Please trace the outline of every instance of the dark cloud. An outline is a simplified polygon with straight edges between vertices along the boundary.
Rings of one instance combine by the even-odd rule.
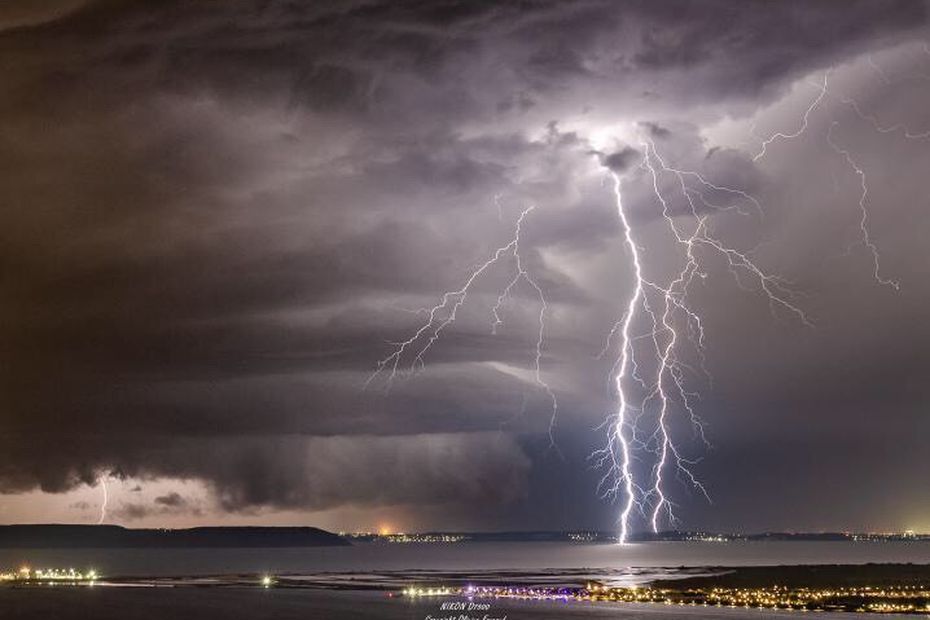
[[[5,492],[16,492],[19,481],[28,487],[38,475],[42,490],[60,492],[80,482],[95,483],[97,471],[105,466],[116,477],[192,477],[207,481],[223,508],[233,511],[263,507],[328,509],[348,504],[370,506],[406,504],[468,505],[475,503],[505,504],[523,497],[529,462],[521,447],[509,436],[500,432],[458,433],[374,437],[369,435],[317,437],[278,436],[264,437],[210,437],[197,439],[178,436],[165,440],[140,437],[83,437],[81,448],[68,450],[62,459],[43,465],[41,458],[30,459],[20,452],[12,456],[18,463],[4,473]],[[175,491],[156,497],[148,510],[187,512],[196,508]]]
[[[54,2],[43,2],[39,0],[10,0],[0,5],[0,31],[12,29],[25,29],[34,27],[61,19],[90,4],[90,0],[58,0]]]
[[[135,503],[126,503],[121,505],[119,509],[113,512],[120,518],[128,521],[139,520],[151,516],[153,511],[144,505]]]
[[[203,480],[224,510],[331,509],[347,506],[460,504],[463,524],[541,524],[543,510],[609,528],[613,509],[595,499],[562,514],[541,489],[591,483],[584,452],[598,441],[589,432],[610,408],[609,359],[594,360],[629,288],[629,266],[603,166],[624,175],[624,195],[655,279],[667,278],[676,258],[642,156],[649,149],[671,169],[695,171],[685,189],[671,171],[655,178],[673,218],[695,213],[769,269],[791,278],[819,327],[812,333],[775,320],[750,282],[733,282],[724,264],[714,264],[691,291],[705,317],[715,390],[700,407],[720,451],[709,453],[705,473],[711,488],[725,484],[727,459],[749,459],[761,438],[790,418],[866,436],[877,410],[890,421],[889,442],[916,424],[926,357],[912,352],[929,336],[918,326],[928,293],[921,250],[926,226],[922,145],[873,128],[841,101],[849,93],[883,124],[928,124],[923,81],[906,78],[925,70],[925,55],[909,53],[906,42],[925,37],[927,3],[908,0],[833,3],[788,2],[393,2],[301,3],[240,0],[224,3],[116,1],[40,3],[17,0],[0,9],[3,91],[0,95],[0,178],[6,195],[0,221],[0,490],[64,492],[103,475]],[[423,318],[415,309],[431,305],[510,239],[518,213],[535,204],[522,226],[523,262],[549,299],[543,367],[563,406],[555,428],[573,460],[554,466],[548,445],[549,408],[532,375],[539,308],[535,290],[522,283],[502,309],[503,327],[490,334],[490,310],[512,275],[512,261],[488,271],[426,361],[427,368],[384,392],[382,382],[362,389],[376,363]],[[897,298],[869,280],[872,267],[858,240],[857,179],[824,141],[832,119],[869,174],[873,225],[887,268],[906,284]],[[729,126],[758,115],[776,131],[794,127],[809,100],[804,79],[838,65],[835,93],[811,117],[810,135],[776,146],[764,162],[754,161],[758,139],[724,140]],[[118,508],[125,520],[203,509],[176,492]],[[811,447],[786,438],[764,457],[787,473],[804,454],[838,445],[826,432]],[[855,63],[871,52],[895,79],[890,86]],[[734,521],[772,523],[733,500]],[[855,462],[854,437],[837,449],[835,464]],[[695,520],[714,526],[714,515],[688,503]],[[765,209],[724,190],[737,186]],[[749,474],[733,488],[752,494]]]
[[[181,495],[176,492],[172,492],[163,496],[159,496],[154,499],[154,503],[160,505],[168,507],[179,507],[184,506],[188,503]]]
[[[625,173],[642,159],[642,154],[630,147],[627,147],[622,150],[603,156],[603,164],[615,173]]]
[[[668,138],[673,134],[670,130],[663,127],[657,123],[651,122],[645,122],[640,125],[647,129],[651,137],[658,139],[664,139]]]
[[[192,500],[175,491],[171,491],[163,495],[157,496],[150,502],[121,502],[112,513],[116,518],[128,521],[136,521],[144,519],[174,517],[180,515],[196,518],[202,516],[204,512],[201,502]]]
[[[150,503],[144,502],[120,502],[119,506],[111,513],[118,518],[130,521],[136,521],[144,519],[184,515],[190,517],[200,517],[205,513],[199,501],[193,501],[175,491],[171,491],[164,495],[155,497]]]

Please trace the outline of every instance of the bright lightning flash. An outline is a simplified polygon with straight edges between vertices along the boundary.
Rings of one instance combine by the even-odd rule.
[[[516,221],[514,233],[509,242],[497,248],[487,260],[471,272],[459,289],[445,292],[434,306],[420,309],[418,313],[425,315],[426,319],[407,339],[396,343],[390,355],[378,362],[376,370],[367,380],[366,387],[384,375],[384,385],[389,390],[399,373],[412,374],[425,367],[425,356],[440,337],[445,329],[455,322],[459,310],[465,303],[471,290],[479,279],[497,265],[510,262],[513,276],[500,292],[490,310],[492,335],[502,325],[501,308],[522,281],[528,285],[539,301],[534,358],[534,381],[546,395],[551,405],[549,428],[550,447],[557,450],[554,436],[558,407],[558,401],[555,393],[543,377],[542,362],[545,345],[546,318],[549,310],[549,306],[542,288],[525,266],[521,244],[525,220],[534,210],[536,206],[530,206],[522,211]],[[495,195],[495,203],[500,210],[500,197]]]
[[[825,140],[828,145],[846,164],[859,180],[860,190],[858,205],[860,215],[858,223],[861,244],[869,252],[873,265],[873,277],[877,283],[899,290],[899,282],[882,275],[879,251],[872,239],[869,227],[868,197],[869,191],[867,176],[865,172],[848,149],[842,147],[835,141],[833,134],[839,123],[834,117],[829,125],[825,135]],[[777,132],[763,141],[761,150],[753,157],[753,161],[760,161],[767,153],[767,148],[777,140],[789,140],[800,137],[809,130],[811,115],[831,92],[828,85],[829,77],[833,69],[828,69],[824,74],[822,82],[818,87],[819,93],[803,114],[799,129],[789,134]],[[853,111],[857,117],[866,122],[877,132],[883,134],[896,133],[908,140],[922,140],[930,138],[930,131],[915,132],[902,123],[886,126],[882,125],[875,116],[864,112],[856,100],[846,95],[838,99]],[[891,83],[890,79],[875,63],[872,57],[868,54],[867,62],[887,86]]]
[[[692,404],[697,395],[686,388],[688,375],[698,374],[710,379],[704,366],[704,330],[700,317],[688,304],[688,291],[696,279],[705,279],[706,256],[721,257],[739,287],[756,291],[766,298],[773,316],[783,313],[807,326],[813,325],[796,301],[788,282],[764,270],[753,260],[751,251],[743,251],[729,245],[711,232],[709,219],[713,213],[732,210],[747,215],[743,207],[751,205],[762,217],[761,203],[744,191],[711,183],[698,173],[669,166],[657,151],[654,142],[645,135],[641,139],[642,168],[651,180],[651,190],[662,209],[663,218],[677,245],[684,251],[680,270],[666,285],[650,280],[645,272],[643,249],[637,244],[630,218],[624,206],[621,175],[612,171],[614,196],[626,246],[631,259],[634,283],[622,318],[609,333],[606,351],[612,338],[619,334],[619,356],[613,377],[619,406],[606,425],[608,432],[606,447],[595,453],[596,463],[608,469],[600,484],[606,497],[624,497],[619,519],[619,543],[628,542],[634,507],[647,518],[653,532],[658,532],[664,515],[670,524],[677,522],[664,485],[666,472],[672,468],[678,478],[710,499],[703,485],[690,470],[696,461],[684,457],[673,439],[671,417],[675,409],[683,412],[702,441],[706,442],[702,423]],[[865,172],[851,152],[833,138],[838,121],[833,120],[825,134],[826,142],[860,180],[858,225],[861,244],[870,252],[875,282],[898,289],[898,282],[883,276],[878,249],[869,231],[869,188]],[[810,131],[812,116],[830,94],[828,69],[818,87],[818,93],[804,111],[796,130],[789,132],[778,131],[761,141],[761,149],[751,158],[758,163],[776,143],[795,140]],[[842,101],[879,133],[897,133],[909,141],[930,138],[930,132],[915,132],[902,123],[885,126],[874,116],[864,113],[856,101],[845,96]],[[634,344],[641,338],[650,342],[656,370],[651,386],[639,375]],[[654,455],[650,489],[636,481],[633,465],[634,450]],[[700,362],[698,371],[681,361],[680,350],[685,341],[691,342]],[[656,410],[651,430],[644,435],[640,428],[649,409]],[[635,402],[629,380],[647,389],[645,397]],[[649,326],[645,334],[633,334],[634,325],[644,322]],[[687,208],[676,214],[670,206],[674,199]],[[671,196],[665,188],[669,179],[674,190]],[[729,197],[728,204],[719,204],[717,198]],[[886,84],[890,81],[880,72]]]
[[[656,534],[665,523],[677,523],[666,485],[669,474],[710,500],[709,494],[692,470],[697,461],[685,456],[675,439],[677,417],[687,422],[696,437],[706,444],[704,426],[694,407],[698,394],[687,387],[692,380],[712,381],[704,362],[705,335],[702,319],[688,301],[691,287],[705,278],[712,259],[723,264],[740,288],[758,294],[766,301],[774,318],[785,316],[807,326],[812,326],[789,283],[758,265],[751,250],[738,249],[718,237],[711,225],[715,215],[731,212],[762,217],[761,203],[746,191],[713,183],[697,172],[667,164],[643,125],[637,131],[641,160],[639,168],[661,210],[663,221],[678,251],[679,267],[671,277],[653,280],[644,248],[638,242],[634,223],[622,196],[628,172],[609,171],[625,248],[632,264],[633,284],[621,318],[611,329],[602,355],[609,351],[614,338],[619,339],[617,358],[612,368],[612,383],[618,403],[605,422],[606,445],[592,454],[596,466],[606,469],[599,486],[602,496],[620,500],[619,543],[630,541],[634,511],[642,515]],[[513,237],[467,277],[459,289],[444,293],[434,306],[416,311],[427,318],[407,339],[396,343],[390,355],[380,361],[365,386],[383,376],[388,389],[400,372],[411,375],[424,367],[424,356],[455,318],[476,282],[497,264],[510,262],[513,275],[491,307],[492,333],[502,324],[500,309],[521,280],[527,283],[539,300],[538,328],[534,364],[536,382],[553,403],[549,433],[552,439],[558,404],[555,394],[542,377],[541,367],[548,304],[542,289],[525,268],[521,251],[521,228],[534,207],[528,207],[518,216]],[[850,151],[839,144],[833,135],[838,122],[833,120],[826,133],[826,142],[859,179],[859,238],[872,256],[874,280],[897,289],[899,284],[883,275],[878,250],[870,235],[868,206],[869,190],[866,174]],[[794,131],[778,131],[763,140],[752,161],[760,162],[776,145],[797,140],[811,130],[813,116],[830,96],[828,69]],[[862,110],[855,100],[842,98],[858,117],[881,133],[897,133],[909,140],[928,139],[930,132],[914,132],[902,123],[886,126]],[[643,342],[652,361],[651,377],[644,377],[638,359],[643,353]],[[646,484],[638,479],[636,462],[647,457],[651,463]],[[686,361],[692,353],[698,362],[693,364]],[[494,198],[500,215],[500,195]]]
[[[750,253],[728,245],[712,233],[708,220],[714,213],[734,210],[747,215],[746,205],[761,213],[761,204],[745,191],[716,184],[693,171],[679,169],[666,164],[650,138],[642,135],[640,142],[642,161],[640,166],[659,205],[665,222],[682,257],[679,271],[666,283],[659,283],[646,273],[644,252],[637,242],[632,221],[623,200],[623,176],[611,171],[615,202],[633,272],[633,286],[620,322],[611,330],[611,337],[619,335],[619,356],[613,380],[619,404],[606,425],[608,435],[605,448],[594,452],[595,464],[607,470],[600,483],[604,497],[623,497],[619,521],[619,542],[629,542],[634,509],[644,514],[654,532],[659,532],[664,518],[674,525],[673,505],[665,489],[666,475],[674,472],[675,477],[710,500],[706,489],[691,470],[697,460],[686,458],[673,438],[673,416],[681,412],[699,439],[706,444],[703,424],[693,405],[697,395],[685,385],[692,374],[710,379],[704,366],[704,328],[700,316],[688,303],[688,292],[694,282],[706,278],[705,266],[712,255],[722,259],[740,287],[758,292],[766,298],[773,315],[786,314],[807,325],[811,325],[786,282],[757,265]],[[656,370],[649,382],[640,375],[636,359],[636,343],[640,340],[648,342]],[[649,485],[637,481],[633,465],[635,456],[642,453],[653,457]],[[690,342],[700,363],[696,367],[685,362],[681,347]],[[638,398],[630,380],[647,389],[644,397]],[[637,325],[647,325],[644,334],[634,334]],[[673,210],[675,201],[685,207],[679,214]]]
[[[99,481],[102,491],[103,497],[100,510],[100,515],[97,524],[99,525],[105,522],[107,515],[107,508],[109,500],[108,488],[106,481],[106,477],[101,477]]]

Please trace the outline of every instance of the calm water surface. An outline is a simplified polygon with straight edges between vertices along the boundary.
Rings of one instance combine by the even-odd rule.
[[[524,543],[403,544],[365,543],[349,547],[262,549],[167,549],[163,550],[103,549],[52,550],[0,549],[0,566],[18,566],[24,564],[53,567],[95,568],[101,574],[113,576],[184,576],[251,573],[310,574],[325,572],[350,572],[432,570],[457,571],[515,569],[529,572],[547,569],[609,569],[613,572],[629,568],[728,566],[798,564],[930,563],[930,542],[741,542],[719,543],[688,542],[646,543],[621,546],[612,544]]]

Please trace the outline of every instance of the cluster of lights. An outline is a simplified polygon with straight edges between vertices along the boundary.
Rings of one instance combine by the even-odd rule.
[[[594,542],[600,540],[599,534],[595,532],[569,532],[568,535],[569,540],[573,542]]]
[[[613,587],[589,582],[584,588],[564,588],[521,586],[474,586],[408,587],[401,593],[409,598],[432,597],[502,598],[599,602],[646,603],[682,606],[706,606],[807,611],[837,611],[883,613],[930,613],[930,586],[919,585],[874,587],[792,588],[781,586],[750,588],[725,588],[721,587],[676,589],[652,587]]]
[[[864,611],[875,613],[930,613],[930,603],[923,606],[911,603],[893,603],[884,601],[877,603],[868,603]]]
[[[91,570],[82,573],[71,568],[66,570],[62,569],[31,569],[26,566],[15,571],[0,572],[0,582],[33,583],[93,583],[99,579],[98,572]]]
[[[339,535],[346,538],[391,543],[407,544],[412,543],[458,543],[470,540],[469,536],[462,534],[436,533],[422,534],[415,533],[411,534],[405,533],[381,533],[365,532],[343,533],[341,531]]]
[[[919,534],[912,530],[907,530],[902,533],[868,533],[854,534],[850,535],[851,540],[856,541],[875,541],[879,542],[908,540],[919,541],[930,541],[930,534]]]
[[[818,588],[775,586],[759,588],[724,588],[720,587],[677,590],[658,588],[613,588],[596,584],[588,584],[587,588],[577,597],[584,600],[620,602],[657,603],[676,605],[758,608],[809,611],[837,611],[895,613],[927,613],[930,599],[930,588],[923,586],[852,587]]]
[[[391,543],[458,543],[467,540],[466,535],[454,534],[411,534],[398,533],[378,537],[379,540]]]
[[[577,588],[555,588],[520,586],[469,586],[462,587],[438,587],[432,588],[410,587],[403,590],[402,595],[413,598],[424,597],[438,597],[459,596],[471,598],[509,598],[535,600],[570,600],[579,596],[581,591]]]
[[[459,595],[463,593],[462,589],[458,588],[441,587],[435,588],[424,588],[410,587],[403,591],[403,596],[414,597],[439,596],[444,596]]]
[[[730,542],[730,538],[726,536],[717,534],[690,534],[682,539],[686,541],[707,542]]]

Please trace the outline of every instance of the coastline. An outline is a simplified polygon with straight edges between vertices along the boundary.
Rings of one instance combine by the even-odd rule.
[[[95,591],[85,596],[92,601],[113,596],[117,600],[130,600],[136,595],[102,594],[97,592],[135,591],[170,592],[166,598],[186,600],[195,605],[213,600],[212,606],[242,596],[265,596],[298,610],[310,601],[382,608],[391,617],[406,617],[399,611],[427,610],[424,618],[443,619],[434,612],[479,610],[485,612],[476,617],[493,620],[493,609],[506,610],[534,605],[538,611],[555,607],[596,618],[600,611],[634,606],[654,612],[664,609],[705,609],[708,613],[726,609],[790,612],[804,611],[925,615],[930,613],[930,564],[876,564],[666,568],[665,576],[634,587],[610,586],[589,577],[606,569],[531,571],[398,571],[268,575],[264,574],[236,574],[189,577],[104,577],[91,582],[51,583],[33,579],[5,582],[4,595],[15,592],[21,606],[76,596],[60,592]],[[202,592],[200,600],[181,592]],[[470,617],[465,613],[454,615],[459,620]]]

